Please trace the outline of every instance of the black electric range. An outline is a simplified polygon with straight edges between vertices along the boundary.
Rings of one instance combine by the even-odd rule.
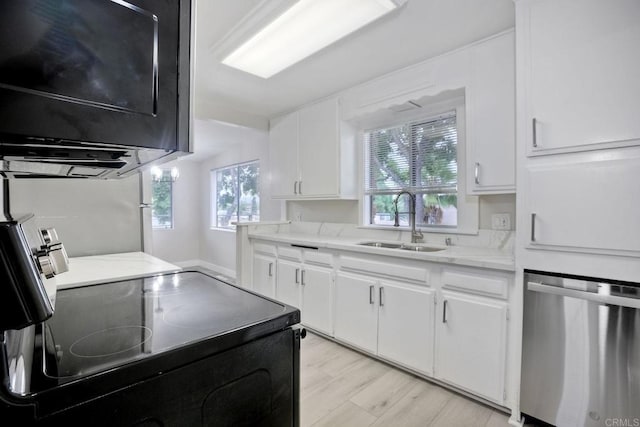
[[[49,319],[18,331],[5,331],[3,338],[5,381],[0,399],[0,410],[25,422],[52,426],[61,423],[106,425],[298,425],[299,330],[291,327],[300,321],[299,310],[239,288],[198,271],[184,271],[175,273],[61,290],[57,292],[54,315]]]

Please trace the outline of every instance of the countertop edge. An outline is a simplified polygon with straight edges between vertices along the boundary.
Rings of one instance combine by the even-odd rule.
[[[267,233],[249,233],[249,239],[262,240],[278,243],[284,243],[360,253],[385,256],[410,260],[424,261],[459,266],[464,266],[496,270],[501,270],[507,272],[515,272],[515,261],[511,255],[473,255],[457,254],[444,251],[435,253],[431,252],[414,252],[383,248],[377,248],[357,245],[358,241],[377,240],[364,237],[360,238],[338,238],[330,236],[315,236],[303,235],[299,237],[285,236]],[[491,260],[492,256],[501,260]],[[455,250],[463,247],[451,247]]]

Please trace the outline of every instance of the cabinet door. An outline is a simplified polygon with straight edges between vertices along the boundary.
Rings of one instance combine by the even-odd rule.
[[[378,342],[378,355],[432,376],[433,367],[434,343],[434,291],[426,288],[420,288],[383,281],[380,285],[378,292],[379,307]]]
[[[277,264],[277,272],[276,299],[284,303],[295,307],[300,308],[300,286],[301,264],[285,260],[278,259]]]
[[[371,279],[354,275],[349,275],[339,272],[336,277],[335,320],[334,330],[336,338],[375,354],[377,349],[377,327],[378,309],[376,301],[377,286],[375,281]]]
[[[471,55],[471,84],[468,90],[468,99],[469,105],[467,143],[467,188],[470,193],[475,194],[509,193],[515,191],[515,48],[514,33],[511,32],[474,46]]]
[[[276,262],[275,258],[255,253],[253,261],[253,289],[254,291],[271,298],[275,297],[275,276]]]
[[[300,111],[299,134],[299,167],[301,175],[300,193],[302,197],[311,197],[334,196],[339,195],[339,164],[340,154],[339,149],[338,102],[335,98],[306,107]]]
[[[503,402],[505,384],[506,332],[506,303],[483,298],[448,292],[443,292],[443,302],[439,306],[439,318],[436,319],[437,329],[435,374],[437,378],[499,403]]]
[[[640,167],[640,148],[635,148],[596,151],[566,155],[560,159],[528,166],[525,171],[525,197],[529,224],[526,225],[529,248],[544,249],[559,249],[569,251],[640,256],[640,186],[638,182]]]
[[[291,198],[295,196],[297,192],[298,170],[298,113],[296,112],[272,121],[269,136],[269,141],[271,184],[271,189],[272,197],[287,198]]]
[[[301,311],[302,319],[302,323],[307,326],[329,335],[333,335],[332,290],[333,283],[331,270],[325,268],[310,266],[305,266],[301,277],[302,293],[302,307]]]
[[[640,3],[636,0],[539,0],[528,2],[517,2],[525,16],[518,20],[523,23],[523,50],[530,55],[525,60],[525,76],[529,83],[525,95],[530,98],[529,115],[526,123],[529,155],[560,151],[573,151],[587,149],[603,144],[627,144],[640,137],[640,59],[637,53],[640,45]]]

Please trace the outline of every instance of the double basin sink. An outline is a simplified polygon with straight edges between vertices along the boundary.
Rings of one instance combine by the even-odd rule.
[[[378,242],[372,241],[370,242],[366,242],[358,243],[358,245],[380,248],[395,249],[417,252],[435,252],[440,251],[446,248],[417,244],[400,243]]]

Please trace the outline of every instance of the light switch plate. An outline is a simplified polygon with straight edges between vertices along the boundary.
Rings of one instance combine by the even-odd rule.
[[[499,213],[492,215],[492,229],[497,230],[511,230],[510,217],[510,213]]]

